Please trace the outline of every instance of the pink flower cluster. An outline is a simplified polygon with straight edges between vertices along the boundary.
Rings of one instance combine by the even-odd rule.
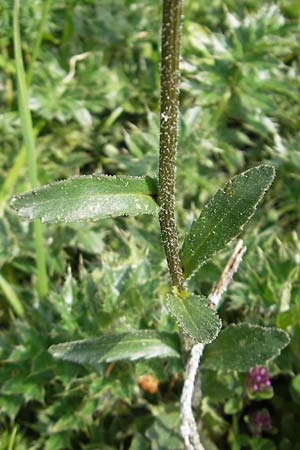
[[[253,391],[253,392],[262,391],[267,388],[271,387],[270,375],[269,374],[266,368],[262,366],[258,366],[256,367],[251,369],[248,374],[247,376],[246,383],[247,387]]]
[[[263,431],[268,431],[272,429],[272,422],[271,417],[268,411],[266,410],[260,410],[262,411],[257,411],[250,415],[250,425],[256,437],[260,437]]]

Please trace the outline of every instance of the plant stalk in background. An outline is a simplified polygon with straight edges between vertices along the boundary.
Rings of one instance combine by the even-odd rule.
[[[40,52],[41,44],[42,43],[44,30],[48,16],[49,11],[51,6],[52,0],[45,0],[43,4],[43,7],[41,19],[39,26],[38,32],[33,49],[30,64],[28,68],[27,74],[26,78],[28,87],[30,85],[34,68],[34,66]]]
[[[22,55],[21,46],[19,20],[19,0],[14,0],[13,21],[14,47],[16,68],[18,100],[23,138],[26,150],[26,154],[30,183],[32,188],[38,186],[37,163],[36,153],[31,115],[28,104],[28,96],[25,73]],[[34,233],[37,267],[37,290],[40,296],[44,297],[48,291],[48,283],[46,267],[46,259],[43,244],[43,231],[41,222],[37,220],[34,223]]]

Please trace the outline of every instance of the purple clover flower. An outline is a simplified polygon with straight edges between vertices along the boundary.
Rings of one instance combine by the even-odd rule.
[[[250,426],[256,437],[260,437],[261,436],[263,431],[268,431],[272,429],[272,420],[268,410],[264,409],[264,410],[257,411],[251,414],[249,418],[249,422]]]
[[[270,375],[269,374],[266,368],[262,366],[258,366],[256,367],[251,369],[248,374],[247,376],[246,383],[247,387],[254,392],[262,391],[266,389],[271,387]]]

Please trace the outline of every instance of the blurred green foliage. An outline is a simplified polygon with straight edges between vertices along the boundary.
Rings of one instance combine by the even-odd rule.
[[[50,225],[45,229],[50,292],[48,299],[41,302],[34,289],[36,273],[31,225],[16,218],[8,206],[9,196],[30,188],[23,153],[17,104],[12,34],[12,0],[2,0],[0,4],[0,215],[0,276],[8,283],[24,309],[24,317],[20,316],[9,293],[0,288],[1,359],[0,374],[0,449],[34,450],[85,449],[179,449],[181,444],[178,437],[178,403],[184,370],[179,359],[101,364],[96,372],[75,364],[53,360],[47,347],[60,342],[143,328],[171,331],[177,330],[162,301],[168,290],[168,278],[156,219],[147,217],[118,219],[86,224]],[[180,144],[178,154],[177,214],[182,237],[207,199],[233,174],[261,162],[271,162],[277,169],[276,181],[244,237],[248,250],[239,271],[224,298],[220,313],[225,324],[246,321],[252,324],[278,326],[290,332],[291,343],[269,367],[274,393],[272,398],[254,400],[247,398],[244,374],[202,370],[203,396],[202,404],[203,438],[207,448],[292,450],[300,446],[299,419],[300,260],[299,219],[300,182],[300,120],[300,7],[297,1],[209,1],[185,0],[182,35]],[[30,89],[30,105],[36,134],[40,183],[94,172],[111,174],[152,175],[156,172],[158,147],[160,4],[149,0],[135,1],[53,0],[42,36],[42,46],[34,65]],[[21,1],[21,26],[24,60],[29,68],[42,14],[43,0]],[[189,283],[198,295],[208,293],[230,254],[230,249],[204,267]],[[252,412],[264,408],[270,412],[273,427],[258,440],[247,421]],[[138,377],[148,372],[161,381],[158,392],[152,395],[138,386]]]

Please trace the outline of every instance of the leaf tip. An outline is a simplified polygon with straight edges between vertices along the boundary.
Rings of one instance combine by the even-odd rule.
[[[51,356],[55,358],[59,358],[60,357],[60,353],[58,349],[56,348],[59,346],[55,345],[51,345],[48,349],[48,354],[49,352]]]
[[[18,195],[15,195],[10,199],[9,204],[10,208],[20,217],[24,217],[27,218],[26,213],[25,215],[20,204],[20,200],[22,199],[22,196]]]
[[[271,181],[271,183],[274,179],[276,175],[276,170],[275,166],[274,166],[270,164],[262,164],[257,167],[260,168],[264,170],[267,176],[268,175],[270,177]]]

